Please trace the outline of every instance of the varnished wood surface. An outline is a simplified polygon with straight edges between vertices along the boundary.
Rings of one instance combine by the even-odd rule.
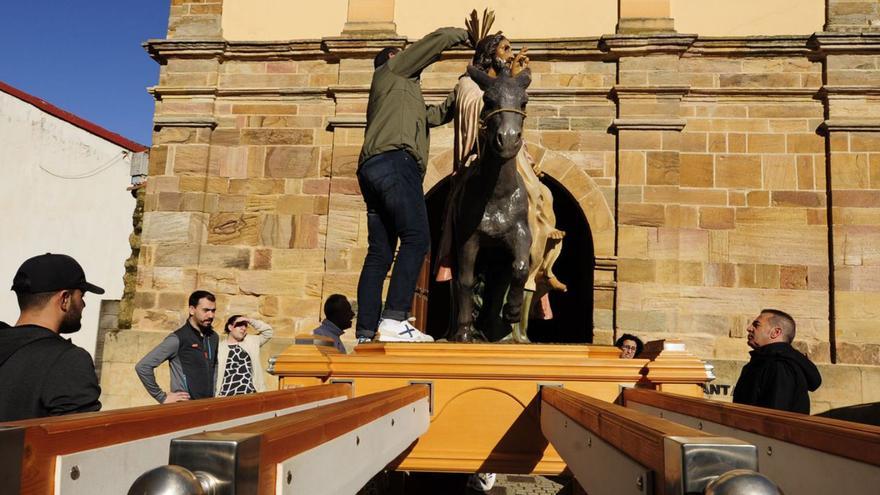
[[[335,397],[351,397],[351,387],[346,384],[333,384],[231,397],[189,401],[163,405],[156,405],[116,410],[1,423],[0,426],[25,428],[25,452],[22,462],[22,495],[51,495],[54,489],[54,467],[56,456],[102,447],[270,411],[274,411]]]
[[[560,388],[545,387],[542,391],[542,403],[552,406],[574,421],[641,464],[659,473],[665,473],[664,450],[664,438],[671,436],[696,437],[709,437],[707,433],[578,393]]]
[[[751,406],[727,403],[648,390],[628,389],[624,392],[625,403],[635,402],[724,425],[729,427],[874,465],[880,466],[880,427]]]
[[[260,469],[259,494],[273,494],[276,482],[277,464],[289,458],[313,448],[415,402],[428,397],[429,389],[424,385],[413,385],[375,393],[322,407],[234,427],[217,432],[223,434],[261,435],[260,452]]]

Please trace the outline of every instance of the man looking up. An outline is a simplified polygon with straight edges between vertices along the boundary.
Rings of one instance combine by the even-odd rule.
[[[135,370],[147,391],[158,403],[171,403],[183,400],[213,397],[216,378],[217,356],[219,337],[212,327],[216,309],[215,296],[208,291],[198,290],[189,295],[189,317],[182,327],[169,335],[135,365]],[[171,392],[165,393],[156,382],[154,369],[167,360],[171,369],[170,387]]]
[[[426,106],[421,92],[420,75],[425,68],[437,60],[443,51],[467,39],[467,30],[456,28],[441,28],[402,50],[395,48],[384,48],[373,61],[375,69],[370,90],[364,143],[360,154],[357,174],[362,194],[367,207],[368,249],[359,281],[357,294],[359,309],[356,332],[360,342],[373,339],[378,331],[379,341],[434,341],[431,337],[419,332],[408,321],[418,274],[430,244],[430,234],[422,183],[425,172],[429,147],[429,128],[447,123],[452,119],[454,103],[452,94],[440,105]],[[383,312],[381,302],[382,286],[393,260],[399,239],[400,244]]]
[[[753,321],[747,329],[747,343],[752,348],[750,361],[744,367],[733,391],[733,402],[738,403],[794,412],[809,414],[810,402],[808,391],[815,391],[821,384],[821,376],[816,366],[805,356],[791,346],[796,334],[796,325],[794,319],[785,312],[773,309],[764,309]]]
[[[26,260],[15,274],[12,289],[16,293],[20,314],[16,326],[0,329],[0,421],[11,421],[72,413],[101,410],[100,389],[91,355],[60,335],[80,331],[85,291],[103,295],[103,289],[87,282],[82,267],[70,256],[49,253]]]

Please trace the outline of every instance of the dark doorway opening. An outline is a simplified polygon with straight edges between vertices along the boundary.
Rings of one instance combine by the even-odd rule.
[[[552,343],[591,343],[593,339],[593,274],[595,263],[592,235],[588,223],[575,199],[560,183],[546,175],[541,179],[554,196],[554,210],[557,220],[557,228],[566,232],[561,253],[553,268],[555,274],[568,288],[567,293],[552,292],[549,298],[554,317],[549,320],[530,320],[528,335],[533,342]],[[437,283],[434,278],[437,251],[443,225],[446,203],[450,190],[450,182],[447,177],[426,194],[426,199],[432,239],[426,332],[436,338],[444,337],[456,318],[452,312],[450,282]]]

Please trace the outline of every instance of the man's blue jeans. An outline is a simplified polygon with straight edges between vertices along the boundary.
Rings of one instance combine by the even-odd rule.
[[[360,188],[367,206],[368,248],[357,289],[358,313],[356,328],[357,337],[374,338],[381,317],[402,321],[409,316],[417,280],[424,258],[430,248],[430,233],[422,182],[423,178],[418,163],[408,152],[400,150],[379,154],[362,163],[357,172]],[[384,310],[381,312],[381,298],[383,283],[393,260],[399,238],[400,247],[391,277]]]

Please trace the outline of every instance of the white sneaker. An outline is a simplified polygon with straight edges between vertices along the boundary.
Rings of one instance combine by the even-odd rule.
[[[413,326],[410,322],[415,320],[414,316],[405,321],[399,321],[391,319],[382,319],[379,325],[377,333],[379,342],[433,342],[434,338],[421,332]]]
[[[472,489],[477,491],[488,492],[491,490],[495,483],[496,479],[496,473],[475,473],[470,476],[468,480],[467,486]]]

